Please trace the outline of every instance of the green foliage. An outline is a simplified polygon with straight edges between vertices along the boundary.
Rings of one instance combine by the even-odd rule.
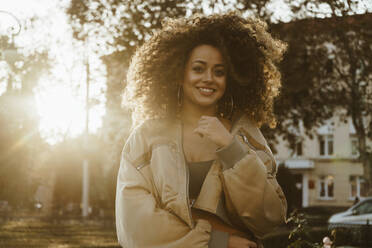
[[[214,1],[190,0],[175,1],[169,0],[160,1],[158,0],[140,0],[128,1],[112,0],[108,1],[96,0],[72,0],[67,10],[67,13],[74,31],[74,37],[80,40],[88,40],[97,44],[99,50],[106,46],[110,47],[115,51],[121,51],[120,55],[124,61],[129,59],[137,46],[142,44],[144,40],[148,39],[155,31],[161,27],[161,22],[167,18],[174,18],[187,16],[196,13],[202,13],[208,10],[210,12],[220,12],[224,9],[234,10],[238,10],[244,13],[254,13],[268,20],[271,14],[265,7],[271,1],[265,0],[256,0],[248,1],[238,0],[236,4],[231,3],[227,1],[220,1],[217,3]]]
[[[152,32],[161,26],[161,22],[164,18],[184,16],[187,12],[183,2],[166,0],[167,1],[158,1],[154,0],[148,1],[141,0],[131,1],[124,1],[113,0],[108,2],[97,0],[73,0],[67,10],[74,32],[74,37],[80,40],[88,40],[99,44],[98,50],[104,47],[112,48],[116,51],[123,51],[121,54],[123,60],[128,60],[136,47],[152,34]]]
[[[286,247],[289,248],[322,248],[322,245],[318,243],[314,243],[309,240],[312,240],[311,233],[311,229],[308,225],[307,221],[304,215],[298,212],[299,211],[295,211],[291,213],[289,219],[288,217],[287,223],[294,226],[289,235],[288,238],[290,240],[290,244]]]
[[[302,1],[287,1],[293,12],[296,19],[290,24],[277,26],[280,30],[281,37],[289,42],[289,50],[283,65],[283,86],[282,96],[279,100],[276,109],[281,122],[286,124],[279,128],[286,130],[290,126],[298,126],[299,120],[302,120],[306,130],[310,131],[312,127],[318,125],[331,116],[337,111],[342,120],[351,119],[356,131],[360,159],[364,166],[365,175],[372,186],[372,166],[368,159],[372,147],[368,147],[367,140],[372,138],[372,97],[371,90],[372,64],[372,49],[370,45],[372,41],[372,29],[370,24],[372,20],[372,9],[367,9],[366,1],[352,1],[304,0]],[[292,108],[288,112],[285,106]],[[300,29],[302,35],[297,35]]]

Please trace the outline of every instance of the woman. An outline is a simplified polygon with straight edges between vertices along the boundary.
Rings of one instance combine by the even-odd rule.
[[[272,38],[266,30],[266,24],[256,19],[244,19],[233,13],[222,15],[196,16],[186,19],[166,20],[162,29],[140,47],[132,59],[128,72],[127,99],[134,107],[134,118],[143,122],[133,130],[124,148],[118,178],[116,204],[116,220],[118,240],[123,247],[133,248],[156,247],[261,247],[259,239],[286,220],[286,200],[275,178],[276,166],[272,153],[258,128],[263,124],[276,125],[272,110],[273,98],[277,95],[280,84],[280,74],[274,64],[280,60],[285,47],[283,43]]]

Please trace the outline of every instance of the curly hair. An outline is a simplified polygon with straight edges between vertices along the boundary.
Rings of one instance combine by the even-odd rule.
[[[266,123],[271,127],[275,127],[276,123],[273,111],[273,100],[278,95],[280,86],[280,73],[276,65],[280,62],[286,48],[286,44],[272,37],[267,31],[267,23],[255,18],[243,18],[234,12],[207,16],[197,15],[188,18],[168,19],[164,21],[162,29],[158,31],[135,52],[128,70],[125,97],[126,103],[133,107],[135,118],[145,119],[168,118],[177,117],[180,110],[178,102],[178,90],[183,81],[185,65],[192,50],[197,46],[203,44],[211,45],[219,49],[227,67],[227,84],[225,93],[219,102],[219,112],[227,117],[226,102],[233,100],[233,113],[242,112],[248,115],[259,126]]]

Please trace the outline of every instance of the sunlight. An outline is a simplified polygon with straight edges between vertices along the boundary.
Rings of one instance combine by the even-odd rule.
[[[51,83],[51,78],[45,77],[39,81],[39,86],[36,91],[36,100],[37,110],[40,117],[39,129],[42,137],[44,139],[50,144],[55,144],[61,141],[67,137],[75,137],[82,134],[85,130],[85,123],[86,117],[84,88],[78,87],[77,93],[71,85],[64,82],[56,83]],[[104,104],[97,104],[92,106],[91,107],[89,113],[89,133],[95,133],[102,125],[102,118],[105,113]],[[92,96],[93,95],[100,91],[92,86],[91,91]]]
[[[85,125],[85,104],[83,100],[79,99],[72,94],[70,89],[65,85],[62,84],[58,85],[49,86],[41,90],[37,95],[37,106],[39,114],[41,118],[39,127],[42,134],[48,143],[56,143],[63,137],[68,135],[75,136],[83,132]]]

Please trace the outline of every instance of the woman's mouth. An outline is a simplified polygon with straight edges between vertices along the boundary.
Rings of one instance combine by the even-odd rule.
[[[197,87],[198,91],[203,95],[205,96],[209,96],[213,94],[216,90],[211,88],[199,87]]]

